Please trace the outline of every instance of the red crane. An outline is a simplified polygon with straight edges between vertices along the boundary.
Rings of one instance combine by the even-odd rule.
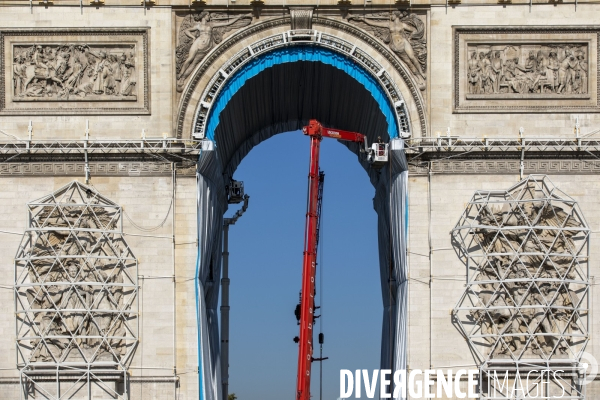
[[[314,302],[318,236],[321,197],[323,180],[323,175],[319,170],[319,157],[320,143],[323,137],[331,138],[359,143],[365,143],[365,135],[357,133],[323,127],[317,120],[310,120],[309,125],[303,128],[303,133],[311,138],[307,213],[306,214],[305,237],[299,320],[300,327],[298,367],[297,374],[297,391],[296,400],[310,400],[311,365],[313,360],[313,331],[315,306]]]

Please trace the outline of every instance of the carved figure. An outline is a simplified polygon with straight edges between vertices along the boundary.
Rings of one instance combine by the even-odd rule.
[[[99,52],[99,61],[96,65],[94,73],[94,80],[93,89],[92,89],[95,94],[102,94],[107,91],[107,87],[109,83],[109,78],[111,75],[112,69],[108,60],[105,52]]]
[[[421,90],[425,90],[425,81],[426,59],[427,55],[426,48],[425,28],[424,24],[416,14],[410,14],[400,11],[394,11],[390,14],[386,13],[381,13],[364,16],[349,16],[348,21],[355,20],[358,25],[372,32],[379,38],[383,40],[390,48],[409,68],[420,86]]]
[[[186,80],[198,64],[210,50],[214,45],[221,42],[224,34],[231,30],[238,29],[250,25],[252,18],[252,14],[242,14],[232,18],[227,14],[210,13],[205,11],[198,14],[194,14],[185,18],[179,30],[179,39],[176,54],[177,90],[181,91]]]
[[[480,93],[481,81],[480,73],[481,71],[481,66],[477,58],[477,52],[473,52],[468,62],[468,71],[469,93]]]
[[[121,57],[122,78],[120,94],[126,96],[130,96],[135,91],[136,81],[134,76],[135,66],[135,58],[132,52],[128,58],[123,54]]]
[[[490,53],[480,52],[480,57],[479,64],[481,71],[481,76],[480,93],[489,93],[493,92],[493,85],[495,78],[491,68]]]
[[[585,55],[583,52],[579,52],[577,56],[578,63],[576,71],[577,90],[576,92],[582,94],[587,93],[588,81],[588,64],[585,59]]]
[[[493,93],[499,93],[499,86],[502,73],[503,65],[502,59],[501,59],[499,51],[496,51],[493,58],[492,58],[490,67],[492,71],[493,78]]]
[[[25,63],[25,57],[20,54],[14,59],[13,70],[13,84],[14,92],[15,96],[19,96],[25,88],[25,82],[27,79],[25,68],[26,68]]]

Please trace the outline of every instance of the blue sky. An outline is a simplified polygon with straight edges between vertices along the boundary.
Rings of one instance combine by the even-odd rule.
[[[294,311],[300,288],[310,140],[299,131],[277,135],[255,147],[239,166],[233,178],[244,182],[246,193],[251,196],[249,210],[230,230],[231,330],[230,337],[230,393],[234,392],[240,400],[277,400],[294,398],[298,347],[292,340],[298,333]],[[321,169],[326,173],[325,182],[321,244],[323,280],[317,279],[317,303],[323,305],[324,356],[330,357],[323,364],[323,399],[338,399],[340,369],[375,369],[379,366],[382,311],[382,304],[378,265],[376,215],[372,205],[374,190],[355,155],[335,140],[325,138],[321,144]],[[318,363],[313,363],[312,399],[319,399]],[[238,206],[233,204],[225,216],[231,216]],[[319,297],[322,284],[324,291],[322,301]]]

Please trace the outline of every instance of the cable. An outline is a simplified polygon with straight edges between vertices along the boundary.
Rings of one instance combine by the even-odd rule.
[[[319,399],[322,400],[322,393],[323,371],[322,365],[323,361],[323,340],[321,340],[323,333],[323,309],[324,299],[323,294],[324,290],[323,269],[324,238],[323,229],[323,200],[324,196],[322,194],[321,199],[321,211],[319,219],[319,226],[320,256],[320,267],[319,271],[320,277],[320,289],[319,287],[320,295],[320,308],[319,335],[320,353],[319,357],[320,359],[319,364],[320,368],[319,390],[320,392]]]
[[[170,202],[169,207],[165,216],[165,217],[160,224],[156,226],[151,228],[147,228],[140,226],[134,222],[132,218],[128,215],[124,208],[122,208],[123,214],[132,225],[137,229],[141,231],[147,232],[151,232],[162,228],[168,219],[173,205],[173,195]],[[89,185],[95,189],[97,193],[100,193],[99,189],[97,188],[90,181]]]
[[[14,135],[7,133],[2,130],[0,130],[0,134],[1,133],[7,136],[11,137],[20,142],[26,142],[25,140],[21,139]]]
[[[171,211],[173,203],[173,198],[171,198],[171,201],[165,217],[160,224],[156,226],[151,228],[147,228],[137,225],[127,213],[123,208],[123,212],[128,221],[137,229],[146,232],[151,232],[159,229],[162,228],[167,221]]]

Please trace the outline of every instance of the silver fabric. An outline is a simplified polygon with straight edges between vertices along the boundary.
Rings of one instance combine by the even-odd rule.
[[[200,156],[197,171],[197,183],[198,195],[197,199],[198,213],[198,257],[197,266],[198,278],[197,282],[198,298],[198,305],[199,355],[202,373],[200,377],[202,389],[200,400],[221,400],[220,353],[220,345],[217,306],[218,302],[221,265],[221,245],[223,218],[227,203],[220,165],[215,151],[203,151]]]
[[[376,194],[374,200],[374,207],[378,215],[378,229],[381,284],[384,310],[383,315],[380,368],[394,371],[406,369],[407,361],[408,278],[408,267],[406,258],[407,242],[407,185],[408,177],[407,164],[403,149],[403,140],[395,139],[390,142],[390,162],[381,172],[375,184]]]

